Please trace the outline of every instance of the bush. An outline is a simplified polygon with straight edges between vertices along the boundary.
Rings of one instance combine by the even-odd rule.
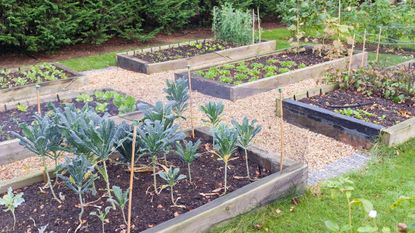
[[[213,10],[213,15],[212,30],[214,33],[216,39],[237,44],[244,45],[252,42],[252,14],[247,9],[246,11],[242,10],[236,9],[230,3],[226,3],[220,7],[215,7]]]

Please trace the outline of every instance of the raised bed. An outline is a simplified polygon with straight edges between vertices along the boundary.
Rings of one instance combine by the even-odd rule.
[[[131,51],[123,53],[117,54],[117,65],[122,68],[133,71],[148,74],[169,71],[179,69],[183,69],[190,65],[194,67],[202,65],[232,61],[269,53],[275,51],[276,47],[276,41],[267,41],[244,46],[227,48],[226,49],[193,56],[164,61],[160,62],[151,62],[138,58],[140,54],[143,54],[161,51],[188,45],[194,43],[204,43],[201,41],[191,41],[191,42],[155,47],[142,50]]]
[[[398,123],[385,122],[379,122],[373,123],[370,121],[376,121],[376,118],[380,120],[379,116],[373,115],[367,112],[362,112],[364,119],[357,119],[355,115],[351,116],[343,115],[338,112],[324,108],[308,103],[310,98],[318,96],[331,94],[337,90],[336,86],[327,85],[319,88],[315,88],[305,92],[297,94],[289,98],[283,100],[284,119],[290,123],[333,138],[337,140],[351,145],[358,148],[368,149],[379,140],[386,145],[390,146],[404,142],[415,136],[415,117],[406,120],[402,120]],[[280,109],[280,100],[277,99],[277,109]],[[381,118],[386,118],[385,121],[387,121],[389,116],[382,116]],[[277,111],[277,117],[281,113]],[[351,93],[349,98],[355,98],[350,96],[354,93]],[[323,99],[320,101],[328,103]]]
[[[4,88],[0,89],[0,104],[2,104],[14,101],[19,101],[24,99],[33,98],[37,96],[37,91],[36,86],[39,85],[40,86],[39,91],[40,95],[55,94],[60,92],[78,88],[85,84],[85,80],[80,73],[73,71],[66,67],[57,63],[51,64],[61,71],[65,73],[67,77],[63,79],[59,79],[51,81],[46,81],[39,83],[33,83],[21,86],[15,86],[8,88]],[[29,69],[29,67],[23,68],[19,71],[18,69],[13,69],[9,72],[19,72],[24,71]]]
[[[196,186],[189,186],[184,180],[177,189],[183,195],[179,203],[186,204],[186,199],[191,198],[190,202],[196,201],[205,203],[194,208],[186,209],[171,206],[167,203],[160,203],[159,199],[170,198],[165,190],[153,199],[145,194],[146,185],[151,185],[151,174],[138,173],[137,193],[133,199],[133,223],[136,227],[135,232],[141,231],[146,233],[159,232],[178,232],[189,233],[206,231],[216,224],[246,212],[256,207],[292,194],[301,194],[304,190],[307,178],[307,166],[287,159],[284,164],[283,173],[279,172],[278,155],[266,152],[252,145],[248,150],[250,159],[251,169],[263,171],[263,175],[255,175],[258,179],[254,181],[242,180],[233,177],[244,173],[244,162],[239,155],[237,159],[230,163],[232,175],[229,180],[231,185],[228,194],[222,196],[204,197],[191,197],[185,193],[193,193],[195,188],[197,193],[201,187],[208,190],[213,187],[203,187],[201,183]],[[42,181],[42,174],[38,173],[25,177],[21,177],[5,183],[0,189],[0,193],[4,193],[9,186],[15,189],[23,188],[26,196],[44,184],[37,183]],[[65,211],[76,218],[78,210],[72,211],[74,208],[73,203],[66,203],[73,199],[71,193],[66,193],[67,198],[57,213],[61,214]],[[122,222],[121,216],[114,211],[110,211],[110,223],[106,223],[106,229],[111,231],[118,227]],[[207,141],[212,139],[208,129],[197,129],[195,133],[197,138]],[[194,167],[202,165],[212,166],[208,164],[220,162],[207,154],[199,164],[193,164]],[[100,227],[99,222],[86,214],[85,218],[88,223],[89,227]],[[109,171],[117,172],[124,176],[130,174],[122,169],[113,168],[109,167]],[[177,157],[168,158],[170,162],[184,169]],[[164,211],[175,211],[180,214],[176,217],[172,215],[166,218]],[[39,224],[45,224],[45,218],[37,219],[33,216]],[[34,209],[44,197],[29,207]],[[43,208],[58,208],[48,203]],[[216,177],[214,170],[200,169],[212,172],[212,177]],[[198,179],[197,171],[193,168],[195,174],[194,179]],[[121,185],[128,185],[128,178]],[[31,199],[27,199],[26,205],[30,205]],[[19,219],[19,221],[31,221],[27,219]],[[155,217],[149,220],[146,215]],[[58,225],[49,225],[55,229]],[[38,209],[39,214],[44,210]],[[147,222],[152,220],[154,225]],[[97,187],[103,185],[98,182]],[[145,202],[138,202],[142,198]],[[69,223],[75,225],[74,220]],[[145,200],[151,198],[152,202]],[[165,222],[159,222],[161,218]],[[145,207],[150,204],[151,208]],[[142,178],[145,176],[150,179]],[[179,190],[186,190],[185,192]]]
[[[322,77],[322,74],[328,70],[335,69],[341,70],[347,68],[351,57],[345,57],[329,61],[322,61],[322,63],[314,64],[311,62],[304,68],[297,67],[297,69],[271,76],[265,76],[254,81],[245,81],[240,84],[230,84],[222,82],[218,80],[209,79],[202,76],[200,72],[206,72],[213,67],[225,67],[223,66],[213,66],[206,68],[194,70],[192,72],[192,89],[204,94],[233,101],[247,97],[298,82],[309,79],[317,79]],[[353,55],[352,64],[352,68],[356,68],[362,65],[362,59],[364,60],[363,64],[366,65],[367,61],[367,52],[363,53],[358,53]],[[285,59],[284,54],[288,51],[283,51],[272,54],[268,54],[254,59],[260,62],[265,63],[268,57]],[[175,79],[189,78],[187,72],[175,73]],[[246,59],[229,64],[234,65],[242,61],[248,63],[250,63],[252,59]],[[308,63],[307,59],[305,57],[300,59],[300,62]],[[230,74],[234,74],[232,70]],[[292,54],[291,56],[295,58]]]
[[[27,150],[19,144],[19,139],[11,139],[5,138],[5,135],[0,135],[0,165],[3,165],[33,156],[34,154]],[[42,99],[42,104],[43,114],[45,114],[45,109],[47,109],[47,103],[54,102],[62,102],[64,103],[74,99],[82,93],[83,94],[93,95],[95,91],[87,91],[85,92],[67,92],[56,95],[44,97]],[[123,121],[130,121],[138,119],[141,117],[141,113],[139,111],[135,111],[123,114],[118,114],[118,111],[113,104],[110,103],[108,106],[107,112],[111,115],[115,122],[119,123]],[[36,112],[37,109],[36,104],[36,100],[27,100],[29,101],[21,102],[28,106],[29,106],[28,110],[25,114],[32,116],[32,113]],[[0,114],[7,111],[14,111],[15,113],[19,113],[16,109],[17,103],[12,103],[8,104],[4,104],[0,110]],[[77,107],[82,107],[84,103],[77,103]],[[5,134],[6,129],[2,128],[2,134]],[[90,104],[91,108],[95,106],[94,102],[93,104]],[[17,129],[11,129],[6,131],[12,131]],[[1,123],[2,127],[4,127],[4,122]],[[117,92],[121,94],[123,93]]]

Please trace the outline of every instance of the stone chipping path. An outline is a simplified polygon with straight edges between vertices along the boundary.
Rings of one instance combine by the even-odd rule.
[[[308,177],[308,185],[313,185],[326,180],[354,171],[361,169],[366,166],[371,157],[357,153],[353,153],[352,155],[341,158],[333,162],[328,164],[321,169],[317,170],[310,170]]]

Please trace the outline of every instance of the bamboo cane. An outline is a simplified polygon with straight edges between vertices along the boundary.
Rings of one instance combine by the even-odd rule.
[[[255,11],[256,10],[252,9],[252,44],[256,43],[255,42]]]
[[[134,174],[135,154],[136,141],[137,131],[137,126],[134,126],[133,131],[132,147],[131,162],[130,178],[129,193],[128,213],[128,221],[127,232],[130,233],[131,231],[131,227],[132,207],[132,196],[133,192]]]
[[[280,101],[280,138],[280,172],[281,174],[283,170],[284,156],[284,130],[283,113],[283,94],[282,89],[279,89]]]
[[[350,77],[352,70],[353,56],[355,45],[355,33],[353,36],[352,45],[350,53],[349,65],[348,66],[348,74]]]
[[[261,42],[261,36],[262,38],[261,32],[262,34],[261,23],[259,11],[259,7],[257,7],[257,19],[258,23],[257,21],[258,25],[258,42]]]
[[[191,66],[189,65],[187,65],[188,73],[188,81],[189,95],[189,99],[190,117],[191,129],[192,135],[193,140],[195,137],[195,133],[193,119],[193,102],[192,93],[191,70]]]
[[[37,111],[39,116],[41,116],[42,112],[41,114],[41,110],[40,95],[40,85],[36,85],[37,99]]]
[[[363,39],[362,53],[365,53],[366,49],[365,47],[366,45],[366,37],[367,31],[365,28]],[[364,66],[365,61],[363,57],[362,56],[361,63],[361,67],[365,67]]]
[[[380,26],[378,37],[378,41],[376,53],[376,63],[378,63],[379,59],[380,43],[381,41],[382,27]]]

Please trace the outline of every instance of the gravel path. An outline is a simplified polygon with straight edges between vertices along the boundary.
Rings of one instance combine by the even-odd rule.
[[[280,151],[279,145],[280,137],[279,133],[280,127],[279,119],[275,115],[275,99],[279,93],[275,90],[253,96],[233,102],[204,95],[197,92],[193,92],[195,119],[196,125],[202,125],[201,121],[202,115],[199,110],[199,106],[210,101],[222,101],[225,105],[225,112],[223,120],[229,123],[232,118],[240,120],[245,116],[251,119],[256,119],[263,128],[262,132],[257,136],[254,142],[259,146],[274,152]],[[294,160],[306,162],[312,170],[319,169],[332,162],[355,153],[355,151],[352,147],[334,140],[325,136],[285,123],[284,122],[285,137],[284,135],[285,154]],[[138,99],[153,104],[159,100],[166,101],[163,90],[166,80],[174,78],[174,72],[160,73],[151,75],[147,75],[128,71],[118,68],[110,68],[104,73],[98,71],[90,72],[89,80],[90,84],[82,88],[84,90],[100,88],[111,88],[134,96]],[[27,162],[24,161],[13,164],[7,165],[7,169],[0,165],[0,179],[8,179],[13,177],[22,175],[34,170],[38,165],[35,158],[29,158]],[[318,86],[314,80],[307,80],[284,88],[284,95],[291,95],[297,91]],[[190,127],[190,122],[180,122],[183,128]],[[21,169],[22,164],[30,164],[30,169]]]

